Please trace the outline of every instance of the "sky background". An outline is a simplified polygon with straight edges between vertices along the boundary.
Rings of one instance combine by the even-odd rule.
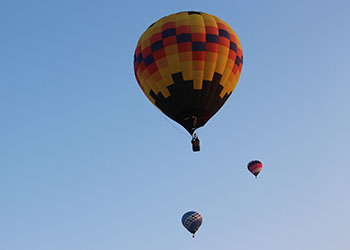
[[[0,250],[212,250],[350,250],[350,200],[349,196],[350,116],[350,61],[350,2],[345,0],[247,1],[184,1],[94,1],[90,0],[30,1],[4,0],[0,5]],[[239,36],[243,48],[244,62],[241,78],[234,92],[219,112],[198,132],[202,150],[196,154],[191,151],[190,137],[182,127],[167,119],[148,101],[135,80],[133,69],[133,55],[138,39],[148,26],[161,17],[184,10],[203,11],[217,16],[229,24]],[[191,209],[203,214],[203,223],[195,239],[182,227],[181,216]],[[257,181],[246,169],[247,162],[255,159],[262,160],[264,167]]]

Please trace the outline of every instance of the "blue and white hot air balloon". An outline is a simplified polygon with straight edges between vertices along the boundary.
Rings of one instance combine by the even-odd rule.
[[[193,211],[189,211],[182,216],[182,223],[185,228],[191,233],[192,233],[193,239],[196,232],[197,232],[202,223],[202,216],[197,212]]]

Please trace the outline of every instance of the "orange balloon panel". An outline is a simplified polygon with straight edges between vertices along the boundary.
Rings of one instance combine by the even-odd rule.
[[[215,16],[201,12],[188,11],[174,14],[164,17],[153,24],[141,35],[136,48],[134,58],[134,67],[136,78],[141,88],[150,101],[169,117],[179,123],[191,134],[198,128],[202,126],[219,110],[236,87],[242,69],[243,57],[241,45],[237,36],[230,26]]]

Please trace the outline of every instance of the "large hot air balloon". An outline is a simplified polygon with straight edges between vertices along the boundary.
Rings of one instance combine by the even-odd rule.
[[[241,45],[237,36],[230,26],[220,19],[207,13],[192,11],[188,11],[169,15],[152,24],[142,35],[138,41],[134,56],[134,69],[136,78],[139,85],[148,99],[166,115],[181,125],[193,136],[196,130],[204,125],[223,105],[236,87],[242,69],[243,57]],[[199,151],[199,138],[192,138],[193,150]]]
[[[198,212],[192,211],[188,211],[190,212],[185,213],[182,218],[182,223],[185,228],[191,233],[192,233],[192,237],[194,238],[195,234],[198,230],[202,223],[202,217]]]
[[[249,162],[247,168],[248,166],[248,170],[257,178],[258,173],[259,174],[262,169],[263,165],[260,161],[256,160],[252,160],[254,161]]]

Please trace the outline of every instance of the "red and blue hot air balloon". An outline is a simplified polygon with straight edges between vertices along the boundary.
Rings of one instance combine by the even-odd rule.
[[[263,164],[258,160],[254,160],[248,163],[248,169],[257,179],[257,176],[260,172],[262,170]]]
[[[202,216],[197,212],[193,211],[189,211],[182,216],[182,223],[185,228],[191,233],[193,238],[195,237],[195,234],[198,230],[202,223]]]

